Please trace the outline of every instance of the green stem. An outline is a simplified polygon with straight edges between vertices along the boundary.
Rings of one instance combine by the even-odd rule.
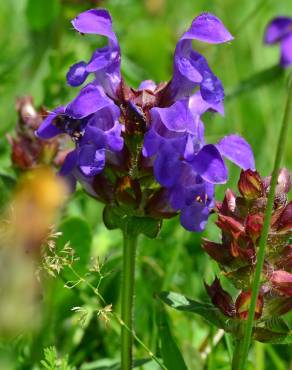
[[[210,332],[210,339],[209,344],[210,342],[210,350],[209,354],[207,358],[207,362],[208,366],[207,365],[208,370],[212,370],[214,367],[214,346],[215,348],[214,343],[215,345],[214,341],[215,329],[213,325],[211,325]]]
[[[248,317],[245,330],[243,341],[240,345],[242,347],[239,354],[239,362],[238,367],[233,368],[237,370],[245,370],[247,365],[247,358],[251,340],[256,304],[261,282],[261,275],[264,262],[265,252],[265,248],[268,236],[274,201],[274,197],[278,176],[280,166],[283,155],[288,132],[289,122],[292,118],[292,77],[289,81],[286,106],[278,142],[276,154],[268,198],[264,221],[257,256],[257,261],[252,289],[252,293]]]
[[[121,327],[121,366],[122,370],[129,370],[132,368],[133,360],[132,355],[133,337],[132,333],[133,329],[133,314],[134,296],[135,274],[135,264],[137,240],[138,237],[136,233],[131,234],[128,232],[124,231],[123,236],[124,236],[123,255],[123,268],[122,291],[121,320],[126,325]]]
[[[237,340],[236,340],[234,348],[232,363],[232,370],[237,370],[239,365],[240,359],[240,354],[242,346],[242,345],[241,341]]]
[[[259,370],[265,370],[265,346],[264,344],[260,342],[256,342],[255,347],[255,359],[256,369]]]
[[[228,353],[230,361],[231,362],[232,360],[232,348],[231,335],[229,333],[225,333],[224,337]]]

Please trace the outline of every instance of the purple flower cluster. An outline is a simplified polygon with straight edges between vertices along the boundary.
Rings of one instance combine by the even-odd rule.
[[[268,25],[265,34],[264,40],[266,44],[274,44],[279,43],[281,47],[281,53],[280,64],[284,67],[289,67],[292,63],[292,17],[281,16],[273,19]]]
[[[227,181],[228,172],[222,156],[227,158],[243,169],[254,169],[254,160],[250,146],[244,139],[236,135],[229,135],[216,144],[206,144],[204,138],[204,126],[201,117],[207,110],[224,114],[224,90],[221,82],[212,72],[205,58],[193,49],[192,44],[193,40],[214,44],[224,43],[233,39],[221,21],[212,14],[204,13],[195,18],[190,27],[182,36],[176,46],[174,57],[173,77],[169,82],[156,85],[152,80],[143,81],[137,90],[127,87],[122,78],[120,68],[121,57],[119,45],[112,27],[111,17],[106,10],[94,9],[82,13],[72,21],[74,28],[82,34],[96,34],[104,36],[108,39],[107,46],[95,50],[89,62],[81,61],[72,66],[67,75],[68,85],[77,86],[83,84],[90,74],[94,80],[81,89],[77,97],[65,107],[59,107],[44,121],[37,133],[39,137],[47,139],[62,133],[69,133],[75,144],[75,148],[67,157],[60,173],[74,179],[79,180],[90,194],[102,199],[100,194],[108,191],[99,187],[108,187],[112,189],[132,187],[135,194],[144,194],[135,197],[136,207],[140,215],[143,208],[146,215],[160,214],[158,208],[162,203],[168,214],[173,215],[180,212],[182,226],[191,231],[203,231],[210,211],[214,205],[214,187]],[[105,171],[109,167],[115,175],[114,182],[105,176]],[[149,185],[149,181],[144,181],[147,170],[156,181]],[[133,148],[133,137],[142,142]],[[118,203],[112,194],[106,199]]]

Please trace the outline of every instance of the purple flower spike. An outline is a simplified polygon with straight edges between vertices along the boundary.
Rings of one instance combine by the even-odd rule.
[[[115,97],[116,90],[121,81],[120,64],[120,48],[115,34],[112,28],[112,22],[110,14],[106,10],[100,9],[94,9],[83,12],[72,21],[73,27],[79,32],[83,34],[94,34],[104,36],[108,38],[108,46],[98,49],[93,53],[92,57],[88,63],[82,61],[71,66],[67,74],[67,81],[70,86],[78,86],[84,82],[90,73],[95,73],[95,83],[101,85],[110,96]]]
[[[208,110],[224,113],[222,102],[215,104],[209,103],[204,100],[199,91],[189,98],[180,100],[166,108],[152,108],[151,113],[151,126],[144,139],[143,156],[148,157],[154,156],[154,177],[161,185],[169,190],[169,200],[173,209],[181,212],[181,223],[187,229],[193,231],[202,231],[207,221],[209,213],[214,205],[214,184],[221,184],[227,182],[228,172],[222,156],[226,157],[243,169],[254,168],[254,158],[250,147],[246,141],[237,135],[231,135],[224,138],[216,145],[205,144],[204,135],[204,126],[201,120],[201,115]]]
[[[180,223],[189,231],[202,231],[215,204],[215,185],[226,183],[228,172],[223,157],[227,158],[243,169],[254,169],[254,160],[250,146],[240,137],[236,135],[227,136],[216,144],[206,144],[204,136],[205,129],[202,119],[203,114],[208,111],[224,115],[224,90],[221,82],[213,73],[204,57],[192,48],[192,40],[213,44],[224,43],[234,39],[220,20],[211,14],[204,13],[194,19],[189,29],[183,35],[177,44],[174,56],[173,79],[168,82],[156,83],[151,80],[142,81],[137,89],[127,86],[121,76],[120,65],[121,60],[119,43],[113,30],[111,16],[106,10],[94,9],[79,14],[72,22],[73,27],[82,34],[100,35],[107,38],[107,45],[96,50],[88,62],[80,61],[70,67],[66,77],[70,86],[82,85],[90,74],[94,74],[94,80],[82,88],[77,95],[67,106],[58,108],[49,115],[37,131],[39,138],[48,139],[60,134],[66,134],[71,137],[75,147],[65,158],[60,174],[68,178],[73,187],[78,180],[88,194],[107,204],[129,210],[132,215],[159,218],[172,217],[180,212]]]
[[[281,47],[281,54],[280,63],[283,67],[287,67],[292,64],[292,17],[285,17],[277,17],[272,20],[267,26],[264,38],[264,42],[267,44],[273,44],[280,43]]]
[[[204,13],[194,19],[188,31],[183,34],[176,47],[174,58],[174,67],[173,78],[168,88],[168,92],[170,99],[175,100],[186,96],[190,96],[196,86],[199,86],[203,99],[210,103],[217,104],[221,102],[224,98],[224,90],[220,80],[215,76],[209,67],[206,59],[192,48],[192,40],[196,40],[214,44],[223,43],[233,40],[232,36],[217,17],[208,13]]]

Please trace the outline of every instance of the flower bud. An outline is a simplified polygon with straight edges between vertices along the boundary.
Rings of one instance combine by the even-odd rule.
[[[286,271],[282,270],[277,270],[272,273],[269,280],[273,288],[285,295],[290,296],[292,296],[292,274]]]
[[[227,215],[231,214],[235,211],[236,205],[236,196],[234,192],[230,189],[227,189],[225,193],[224,201],[221,203],[217,202],[216,205],[217,211],[218,211],[222,214]]]
[[[232,191],[227,190],[224,201],[216,204],[215,211],[218,215],[217,225],[221,230],[221,244],[206,240],[203,243],[203,248],[214,260],[218,262],[223,274],[240,293],[235,301],[236,317],[247,320],[251,297],[251,288],[254,278],[255,266],[257,259],[258,245],[263,226],[267,204],[270,182],[270,177],[262,179],[258,173],[248,170],[241,173],[238,185],[241,196],[237,196]],[[292,227],[292,202],[287,202],[287,193],[291,186],[290,173],[285,169],[280,169],[268,235],[266,253],[261,279],[260,293],[256,301],[255,319],[261,318],[264,322],[275,315],[282,315],[292,310],[292,246],[290,242]],[[212,290],[208,290],[214,304],[218,306],[224,307],[222,301],[226,304],[215,285]]]
[[[251,301],[251,295],[252,295],[251,291],[242,291],[237,298],[235,303],[236,311],[238,317],[244,320],[247,320]],[[262,314],[263,306],[263,298],[260,294],[257,298],[255,313],[255,318],[256,320],[260,318]]]
[[[244,233],[244,227],[240,222],[233,218],[228,216],[226,216],[219,214],[218,219],[216,223],[218,227],[225,231],[229,233],[236,239],[238,239],[240,235]]]
[[[210,256],[221,265],[227,265],[232,261],[233,257],[230,251],[230,247],[228,246],[229,245],[216,243],[205,239],[203,239],[203,248],[209,255]]]
[[[224,290],[223,289],[218,278],[216,278],[212,284],[210,286],[205,283],[205,285],[207,292],[211,299],[213,304],[219,308],[223,313],[225,315],[229,317],[233,317],[235,314],[235,307],[232,298],[229,294],[229,293]]]
[[[44,165],[60,166],[63,162],[61,154],[65,151],[65,144],[68,143],[63,136],[44,141],[35,136],[35,130],[37,130],[47,115],[47,112],[42,108],[38,110],[35,108],[32,97],[27,96],[17,99],[16,108],[18,115],[18,121],[13,135],[7,135],[8,142],[11,146],[11,159],[14,166],[22,171],[32,169]],[[55,161],[58,157],[58,163]]]
[[[281,232],[288,231],[292,229],[292,201],[290,201],[281,214],[276,223],[277,229],[277,230]]]
[[[292,272],[292,245],[287,245],[282,251],[277,262],[276,263],[277,267],[284,270]]]
[[[35,108],[33,98],[30,96],[23,96],[25,97],[21,97],[16,100],[16,109],[18,113],[20,121],[20,124],[24,126],[29,127],[33,130],[35,130],[39,127],[43,120],[42,116],[45,112],[42,108],[39,113]]]
[[[264,218],[263,214],[251,214],[253,215],[248,215],[246,223],[246,231],[253,241],[256,241],[258,238],[260,236],[263,224]]]
[[[282,192],[287,194],[289,191],[291,187],[291,174],[289,170],[285,168],[281,168],[279,172],[277,185],[276,190],[276,192]]]
[[[289,191],[291,187],[291,175],[290,171],[285,168],[280,168],[279,173],[277,181],[276,190],[275,192],[276,196],[281,193],[283,193],[287,194]],[[271,176],[268,176],[263,179],[263,184],[264,188],[268,193],[269,189],[271,180]]]
[[[253,171],[249,169],[249,170],[241,172],[240,177],[238,184],[238,188],[243,197],[248,200],[252,200],[262,196],[263,192],[263,190],[262,181],[260,176],[257,171]]]

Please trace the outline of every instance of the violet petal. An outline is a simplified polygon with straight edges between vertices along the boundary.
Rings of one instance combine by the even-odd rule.
[[[220,140],[216,146],[219,151],[222,155],[226,157],[244,170],[250,169],[255,171],[255,165],[253,153],[251,148],[249,144],[241,137],[237,135],[232,134],[227,136]]]

